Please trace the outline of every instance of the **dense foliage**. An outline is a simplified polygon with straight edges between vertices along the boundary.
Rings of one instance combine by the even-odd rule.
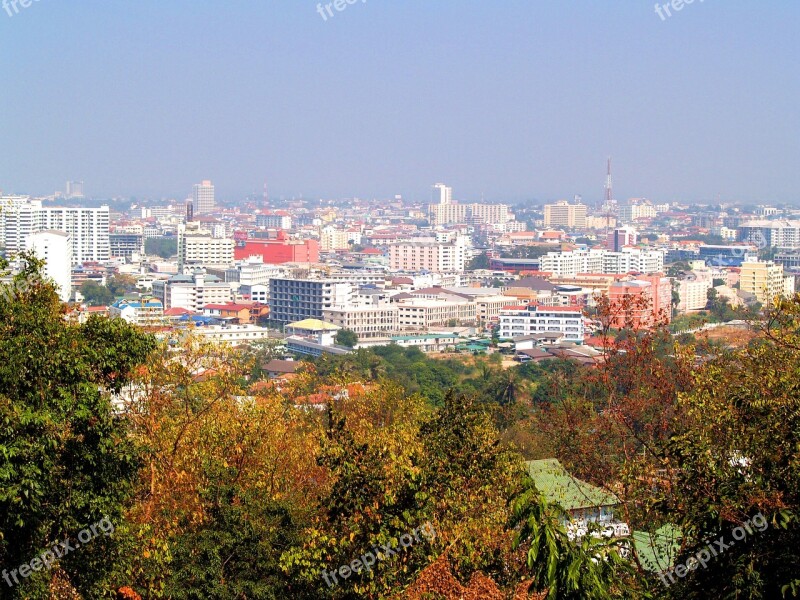
[[[254,599],[401,598],[433,566],[455,577],[449,589],[486,581],[510,594],[524,587],[552,598],[777,598],[800,594],[797,511],[800,500],[800,395],[800,297],[777,305],[751,343],[737,349],[717,344],[681,347],[667,331],[624,330],[609,340],[602,359],[592,368],[557,359],[514,366],[502,364],[499,355],[434,357],[393,345],[305,363],[293,376],[270,381],[261,367],[273,350],[267,346],[244,352],[183,337],[162,344],[119,321],[92,318],[84,325],[68,323],[51,285],[39,279],[37,263],[33,259],[0,300],[0,568],[11,570],[104,517],[114,522],[114,535],[98,537],[45,569],[39,569],[12,585],[0,584],[0,598],[48,598],[56,582],[86,597]],[[674,555],[654,572],[630,540],[569,537],[566,512],[546,499],[527,477],[523,459],[556,457],[573,473],[618,497],[617,515],[641,535],[672,531]],[[750,533],[704,562],[704,568],[684,569],[705,545],[747,525]],[[424,589],[438,589],[428,577]]]

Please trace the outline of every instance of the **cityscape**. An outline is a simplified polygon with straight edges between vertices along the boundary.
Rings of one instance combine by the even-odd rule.
[[[455,2],[390,6],[364,0],[222,7],[209,2],[141,3],[141,10],[82,0],[73,8],[30,0],[7,0],[0,14],[7,96],[0,118],[0,446],[0,599],[566,600],[752,598],[800,597],[800,218],[796,43],[800,6],[680,1],[621,7],[508,4],[466,8]],[[652,66],[660,51],[675,61]]]

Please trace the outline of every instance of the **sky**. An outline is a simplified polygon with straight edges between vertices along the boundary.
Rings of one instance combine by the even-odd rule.
[[[65,180],[84,180],[87,195],[184,199],[199,180],[212,179],[220,200],[236,201],[267,186],[271,196],[322,198],[387,198],[399,194],[410,200],[427,201],[434,182],[451,184],[456,201],[508,202],[582,197],[588,204],[602,199],[607,157],[612,157],[616,198],[646,197],[658,202],[743,202],[800,204],[800,3],[795,0],[697,0],[660,18],[652,0],[359,0],[330,15],[313,0],[136,0],[35,0],[27,7],[7,1],[0,13],[0,188],[7,193],[50,194],[65,187]]]

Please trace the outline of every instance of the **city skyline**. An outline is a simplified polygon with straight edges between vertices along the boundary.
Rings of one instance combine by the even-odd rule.
[[[616,196],[691,202],[713,199],[796,203],[799,196],[800,123],[792,102],[800,90],[793,59],[800,7],[788,2],[772,3],[769,12],[747,2],[699,3],[662,21],[649,3],[552,5],[548,3],[461,6],[447,1],[433,5],[412,0],[402,6],[360,2],[325,22],[316,11],[316,3],[277,2],[268,7],[246,1],[227,11],[210,2],[139,3],[135,10],[90,0],[77,6],[39,2],[0,22],[0,62],[6,89],[0,105],[0,187],[7,192],[49,194],[69,180],[86,181],[88,196],[187,197],[196,182],[211,178],[222,201],[260,192],[266,180],[273,196],[426,198],[432,181],[446,181],[461,199],[497,201],[583,197],[588,204],[603,195],[605,158],[613,155]],[[123,78],[107,78],[107,72],[125,73]]]

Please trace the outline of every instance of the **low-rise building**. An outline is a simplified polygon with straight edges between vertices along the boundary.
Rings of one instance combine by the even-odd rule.
[[[545,332],[555,332],[563,334],[563,340],[577,344],[583,344],[585,333],[584,315],[579,307],[545,307],[533,305],[522,306],[508,307],[502,310],[500,316],[499,335],[501,339],[512,339]]]
[[[399,309],[397,305],[379,305],[348,308],[339,307],[323,310],[323,320],[342,328],[353,331],[357,336],[359,340],[363,340],[384,337],[398,331],[399,325]]]
[[[120,318],[129,323],[140,326],[156,326],[163,325],[165,321],[162,301],[151,298],[143,298],[140,300],[127,300],[123,299],[116,302],[108,307],[108,314],[110,318]]]

